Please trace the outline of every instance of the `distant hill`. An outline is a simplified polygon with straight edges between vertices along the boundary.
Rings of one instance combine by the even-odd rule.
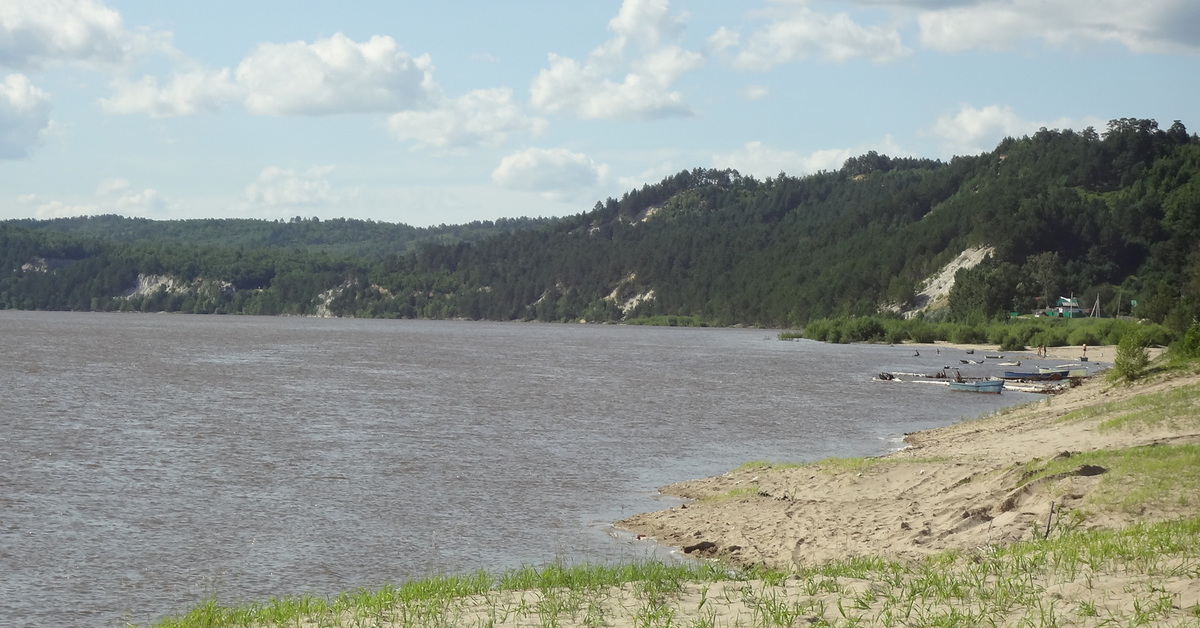
[[[1013,310],[1028,311],[1069,293],[1090,304],[1097,296],[1106,307],[1184,328],[1200,311],[1200,140],[1178,121],[1163,131],[1154,120],[1119,119],[1103,131],[1042,130],[1029,137],[1004,139],[992,152],[942,161],[867,154],[848,160],[838,171],[757,179],[729,170],[693,169],[598,203],[588,212],[548,221],[456,227],[422,232],[410,227],[353,221],[142,221],[114,217],[0,223],[0,267],[11,271],[0,280],[0,306],[30,309],[118,309],[277,314],[610,322],[664,316],[717,325],[798,326],[819,317],[868,315],[918,306],[926,280],[969,248],[994,251],[983,263],[957,273],[944,308],[924,315],[979,321]]]
[[[498,234],[539,227],[551,223],[554,219],[502,218],[492,221],[476,221],[466,224],[419,228],[408,225],[340,218],[323,221],[316,218],[295,217],[289,220],[233,219],[153,220],[143,218],[129,218],[116,215],[100,215],[46,220],[14,220],[9,223],[29,228],[125,243],[172,243],[199,246],[262,248],[292,248],[351,256],[376,257],[409,251],[418,243],[427,242],[451,243],[476,240]]]

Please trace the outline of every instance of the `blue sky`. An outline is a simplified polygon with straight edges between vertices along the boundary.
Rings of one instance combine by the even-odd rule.
[[[693,167],[731,168],[760,177],[837,169],[846,158],[868,152],[943,159],[990,150],[1000,139],[1046,128],[1105,129],[1108,120],[1123,117],[1155,118],[1164,129],[1178,118],[1194,132],[1200,128],[1200,3],[1195,0],[759,0],[417,1],[35,0],[3,0],[0,4],[0,219],[117,213],[156,219],[350,217],[423,226],[520,216],[558,216],[588,211],[597,201]]]

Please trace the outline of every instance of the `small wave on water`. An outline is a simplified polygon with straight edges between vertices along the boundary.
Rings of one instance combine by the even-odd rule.
[[[719,474],[749,461],[802,462],[833,456],[877,455],[901,446],[902,433],[940,425],[1024,400],[1020,395],[952,402],[939,387],[871,385],[874,373],[925,368],[899,348],[764,341],[761,330],[202,316],[144,316],[0,311],[0,379],[12,383],[0,400],[0,483],[5,489],[0,504],[0,615],[20,625],[121,626],[182,612],[206,598],[235,603],[293,594],[325,595],[430,575],[579,561],[623,561],[663,555],[661,549],[614,532],[612,521],[669,505],[655,489],[671,482]]]

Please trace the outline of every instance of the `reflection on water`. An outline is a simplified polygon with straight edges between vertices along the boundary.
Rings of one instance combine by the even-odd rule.
[[[326,594],[426,575],[566,561],[606,561],[645,557],[656,549],[611,532],[610,521],[660,506],[654,489],[664,483],[723,472],[748,460],[791,461],[879,453],[898,446],[901,434],[1030,399],[1028,395],[950,395],[944,387],[889,385],[869,381],[879,370],[934,370],[942,365],[899,348],[778,341],[772,331],[451,322],[0,312],[0,382],[0,591],[0,615],[20,625],[115,626],[184,611],[205,596],[240,602],[296,593]]]

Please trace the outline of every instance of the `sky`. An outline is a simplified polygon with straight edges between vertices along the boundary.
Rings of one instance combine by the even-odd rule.
[[[1113,118],[1154,118],[1163,129],[1180,119],[1192,133],[1200,129],[1200,3],[1195,0],[787,0],[421,0],[203,0],[0,0],[0,219],[112,214],[153,219],[339,217],[426,226],[502,218],[572,215],[686,168],[729,168],[760,178],[835,170],[848,158],[868,152],[939,159],[990,151],[1004,137],[1029,135],[1042,128],[1104,131]]]

